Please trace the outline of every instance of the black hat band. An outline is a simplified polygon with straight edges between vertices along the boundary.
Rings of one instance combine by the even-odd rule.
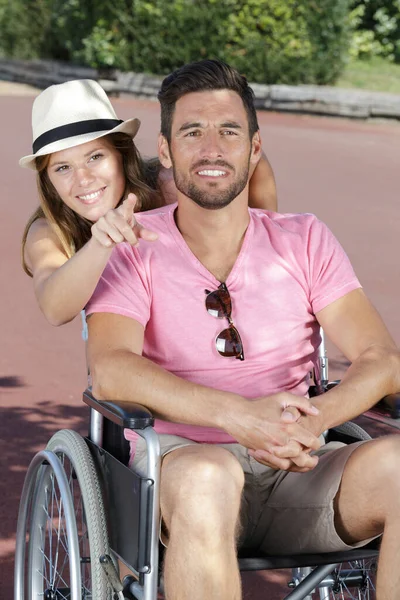
[[[103,131],[110,130],[124,122],[122,120],[114,119],[93,119],[91,120],[81,121],[57,127],[46,132],[38,137],[33,143],[33,153],[36,154],[40,149],[49,144],[60,140],[84,134]]]

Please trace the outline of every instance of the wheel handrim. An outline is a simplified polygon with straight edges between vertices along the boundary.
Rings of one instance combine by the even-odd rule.
[[[69,545],[63,501],[55,474],[50,466],[43,467],[43,472],[38,489],[37,508],[33,522],[37,524],[31,534],[32,545],[30,554],[31,566],[31,580],[32,598],[51,600],[71,600],[71,568],[79,568],[81,573],[81,600],[91,600],[92,596],[89,541],[82,496],[72,465],[67,456],[62,453],[56,453],[64,469],[73,502],[75,516],[78,533],[80,564],[71,567],[69,556]]]

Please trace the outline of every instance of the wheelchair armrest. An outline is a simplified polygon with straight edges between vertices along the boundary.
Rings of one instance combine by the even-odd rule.
[[[109,400],[100,401],[94,398],[90,389],[86,389],[83,395],[83,400],[87,405],[118,425],[125,428],[141,430],[154,425],[154,418],[149,410],[145,407],[136,403],[128,402],[109,401]]]

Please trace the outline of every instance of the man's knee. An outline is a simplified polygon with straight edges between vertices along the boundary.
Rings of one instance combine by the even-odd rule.
[[[390,515],[399,515],[400,481],[398,474],[400,455],[400,436],[394,435],[376,439],[359,446],[350,457],[345,467],[340,487],[335,499],[335,522],[339,535],[348,543],[365,539],[382,533],[385,523]]]
[[[174,518],[182,526],[221,527],[232,526],[236,523],[240,507],[241,495],[244,483],[244,474],[241,466],[235,457],[229,452],[219,447],[205,446],[189,446],[170,453],[164,460],[161,478],[161,506],[163,517],[169,529]]]
[[[400,479],[398,475],[400,460],[400,435],[390,435],[381,438],[375,439],[360,446],[350,458],[345,469],[345,475],[352,478],[358,484],[364,482],[373,484],[374,489],[379,489],[383,492],[393,485],[400,485]]]
[[[371,466],[383,480],[384,484],[386,482],[396,484],[400,484],[400,479],[398,475],[400,462],[400,435],[389,435],[374,441],[374,445]]]

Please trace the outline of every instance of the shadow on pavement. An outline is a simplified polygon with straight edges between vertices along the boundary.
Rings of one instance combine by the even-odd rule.
[[[4,377],[0,377],[0,388],[10,388],[25,387],[26,384],[24,383],[22,378],[18,376],[2,376]]]

